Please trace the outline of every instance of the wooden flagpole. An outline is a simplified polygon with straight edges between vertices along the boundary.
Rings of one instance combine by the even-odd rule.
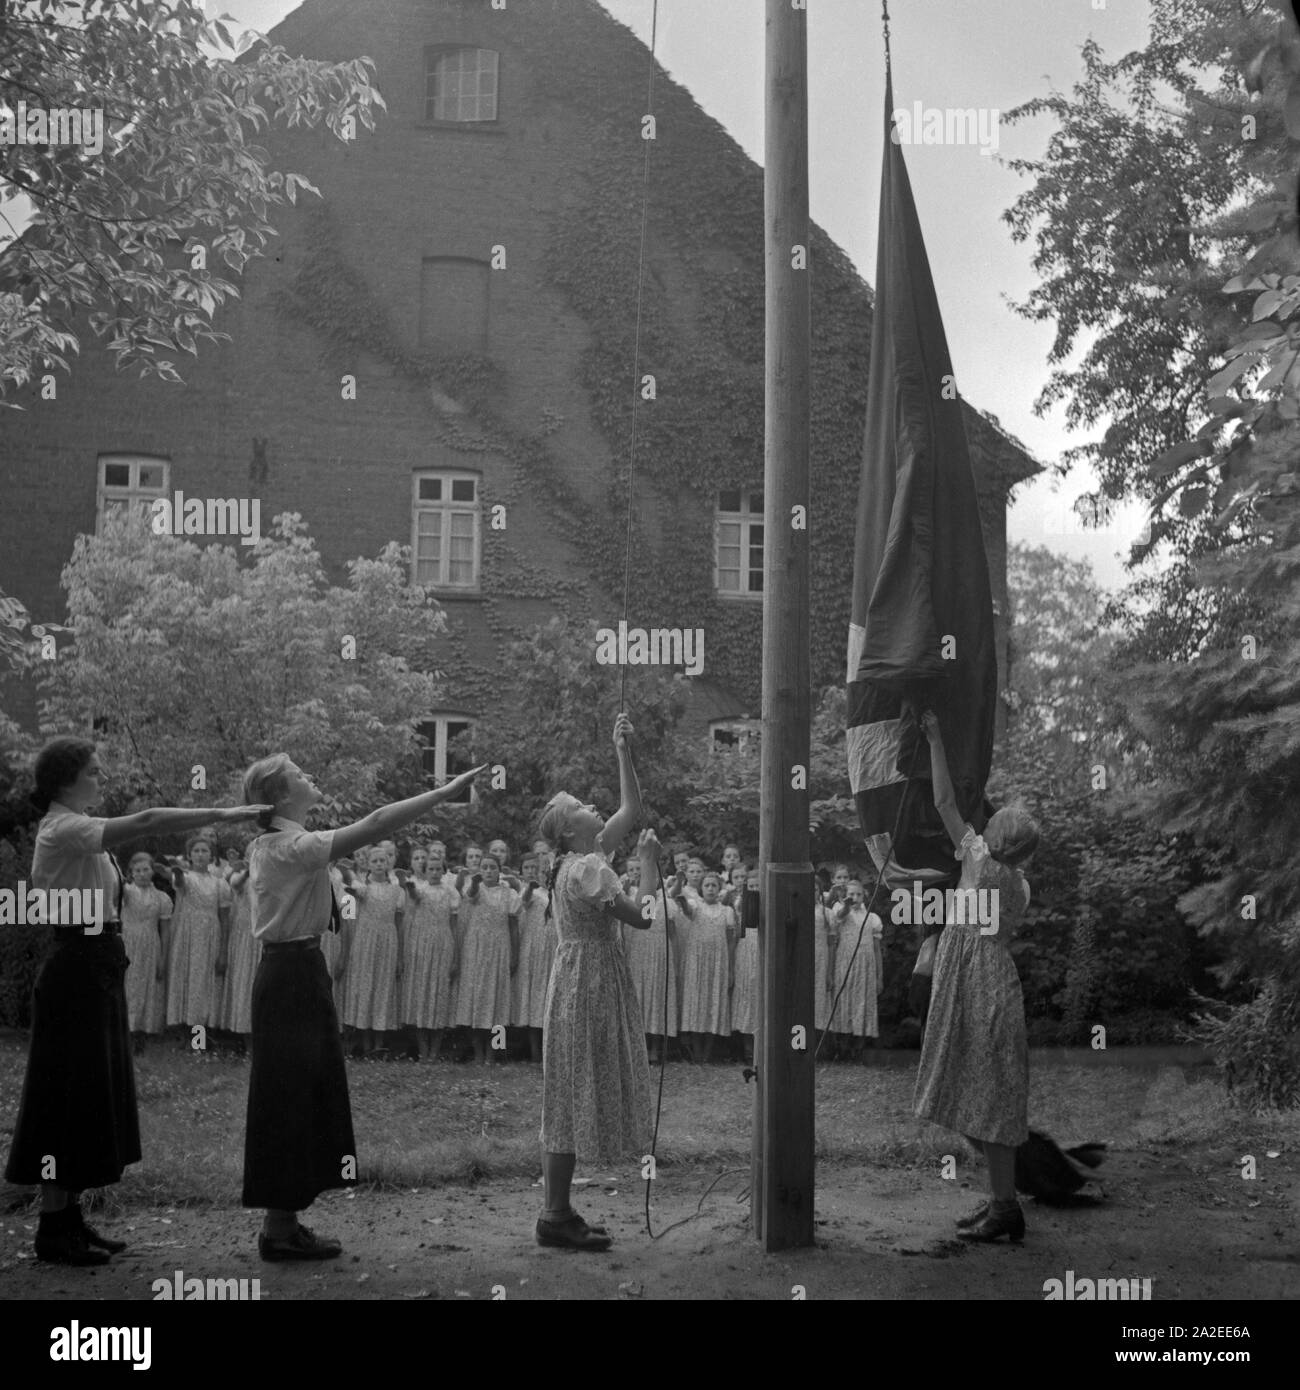
[[[810,859],[808,777],[810,746],[809,532],[810,330],[806,9],[792,0],[766,0],[765,151],[764,155],[766,346],[765,369],[765,474],[760,859],[762,867],[762,919],[759,956],[760,1022],[755,1054],[758,1076],[754,1121],[752,1201],[755,1234],[769,1251],[813,1244],[814,1118],[814,876]]]

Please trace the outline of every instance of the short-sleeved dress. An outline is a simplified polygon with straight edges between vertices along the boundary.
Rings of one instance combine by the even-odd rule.
[[[879,1033],[877,1006],[879,987],[874,943],[883,936],[883,925],[876,913],[866,914],[864,909],[850,909],[839,920],[839,940],[836,955],[836,972],[833,995],[840,992],[831,1027],[834,1032],[860,1037],[875,1037]]]
[[[760,1010],[757,995],[758,933],[752,929],[741,934],[736,942],[733,964],[734,984],[731,993],[731,1031],[746,1034],[755,1033]]]
[[[529,901],[521,904],[519,920],[520,949],[518,970],[514,980],[514,1010],[512,1020],[517,1026],[544,1028],[546,994],[558,938],[554,918],[546,913],[549,896],[546,889],[535,889]]]
[[[521,896],[505,882],[491,886],[481,883],[476,898],[466,896],[462,901],[460,912],[462,939],[461,967],[455,1017],[457,1025],[481,1029],[489,1029],[510,1023],[514,1008],[510,962],[509,917],[519,915]]]
[[[827,989],[827,972],[829,956],[829,916],[821,901],[815,903],[814,916],[815,947],[814,982],[814,1023],[817,1030],[825,1030],[828,1026],[831,1003],[834,997],[834,989]]]
[[[1027,1141],[1028,1057],[1022,989],[1008,943],[1029,904],[1029,887],[1021,873],[992,859],[982,838],[969,826],[956,856],[962,861],[961,888],[998,890],[998,928],[995,934],[976,920],[970,925],[948,922],[941,933],[935,955],[930,1008],[924,1032],[914,1099],[915,1114],[949,1129],[986,1142],[1015,1146]]]
[[[261,952],[261,943],[252,936],[251,903],[246,875],[239,885],[230,884],[233,901],[233,908],[228,950],[228,960],[222,997],[220,1026],[232,1032],[243,1034],[251,1033],[252,989]]]
[[[166,978],[159,982],[157,976],[162,947],[160,932],[161,922],[171,917],[173,906],[169,897],[151,884],[142,888],[132,882],[124,884],[122,903],[122,936],[129,963],[126,974],[125,987],[129,1027],[132,1032],[161,1033],[164,1024],[166,999]]]
[[[622,931],[629,972],[639,1004],[645,1033],[649,1035],[676,1037],[679,1031],[677,990],[673,969],[674,961],[668,945],[662,896],[656,894],[654,918],[646,930],[623,923]],[[680,930],[681,913],[670,900],[669,912],[676,929]],[[665,1024],[665,1002],[667,1011]]]
[[[619,879],[603,854],[597,853],[565,857],[555,880],[553,908],[559,937],[547,995],[543,1045],[544,1069],[541,1144],[546,1152],[574,1153],[581,1163],[611,1163],[647,1153],[652,1131],[650,1079],[642,1015],[629,972],[616,919],[609,907],[620,893]]]
[[[221,946],[220,909],[232,907],[232,893],[224,879],[205,872],[185,870],[173,914],[167,985],[167,1024],[219,1026],[222,984],[218,980],[215,969]]]
[[[717,902],[709,904],[700,898],[692,900],[693,915],[682,934],[683,976],[680,1027],[682,1031],[706,1034],[729,1035],[731,1028],[728,988],[729,963],[726,931],[735,920],[733,909]]]
[[[422,881],[415,881],[415,903],[408,905],[404,938],[404,962],[401,986],[401,1018],[404,1025],[429,1030],[441,1030],[453,1025],[456,988],[448,976],[457,951],[451,924],[459,909],[460,897],[451,883],[445,881],[436,885]]]
[[[397,971],[399,956],[397,915],[407,907],[406,892],[397,882],[371,882],[354,885],[358,901],[344,984],[344,1024],[355,1028],[380,1031],[395,1029],[400,1025]]]

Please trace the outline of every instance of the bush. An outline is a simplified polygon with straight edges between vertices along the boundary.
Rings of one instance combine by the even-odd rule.
[[[0,928],[0,1026],[22,1028],[30,1026],[31,997],[36,975],[49,943],[50,929],[45,926],[6,925]],[[34,838],[33,830],[23,827],[11,831],[9,837],[0,840],[0,888],[11,889],[29,878]]]
[[[1268,980],[1250,1003],[1233,1006],[1197,995],[1195,1000],[1206,1008],[1194,1020],[1196,1025],[1185,1036],[1208,1047],[1223,1072],[1230,1094],[1247,1107],[1290,1108],[1300,1105],[1300,998],[1276,980]]]

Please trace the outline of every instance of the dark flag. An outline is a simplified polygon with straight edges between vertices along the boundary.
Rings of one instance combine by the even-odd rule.
[[[848,649],[847,759],[850,779],[866,844],[890,888],[918,879],[931,885],[958,872],[951,845],[933,805],[928,746],[916,718],[928,706],[939,719],[960,814],[982,830],[984,789],[991,763],[997,680],[991,593],[972,468],[943,325],[897,131],[892,128],[892,80],[887,78],[874,318],[857,517],[852,609]],[[888,840],[902,807],[898,840],[888,863]]]

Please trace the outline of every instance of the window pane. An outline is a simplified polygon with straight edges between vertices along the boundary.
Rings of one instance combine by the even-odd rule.
[[[740,592],[740,576],[738,570],[732,571],[719,570],[718,579],[718,589],[722,592]]]
[[[749,577],[749,592],[754,593],[761,593],[763,589],[763,574],[761,570],[751,571]]]
[[[442,492],[441,493],[442,479],[435,477],[423,477],[418,480],[418,497],[422,500],[441,500]]]
[[[451,485],[451,501],[474,502],[476,494],[476,479],[453,479]]]
[[[734,569],[738,571],[740,567],[741,553],[739,546],[718,547],[718,569]]]
[[[739,546],[741,539],[741,524],[737,522],[730,522],[718,521],[716,525],[716,533],[719,544]]]
[[[160,465],[141,464],[139,468],[139,486],[142,488],[157,489],[161,490],[165,485],[164,468]]]
[[[417,537],[440,535],[442,530],[442,512],[431,509],[419,509],[417,513]]]
[[[104,465],[104,482],[105,486],[122,487],[129,487],[131,482],[131,469],[129,464],[118,464],[110,463]]]
[[[754,492],[749,494],[749,508],[752,513],[762,514],[764,510],[764,496],[762,492]]]
[[[416,564],[416,584],[423,587],[437,585],[439,577],[437,560],[431,561],[421,557]]]
[[[719,493],[719,511],[723,512],[738,513],[741,509],[741,495],[739,490],[724,490]]]

